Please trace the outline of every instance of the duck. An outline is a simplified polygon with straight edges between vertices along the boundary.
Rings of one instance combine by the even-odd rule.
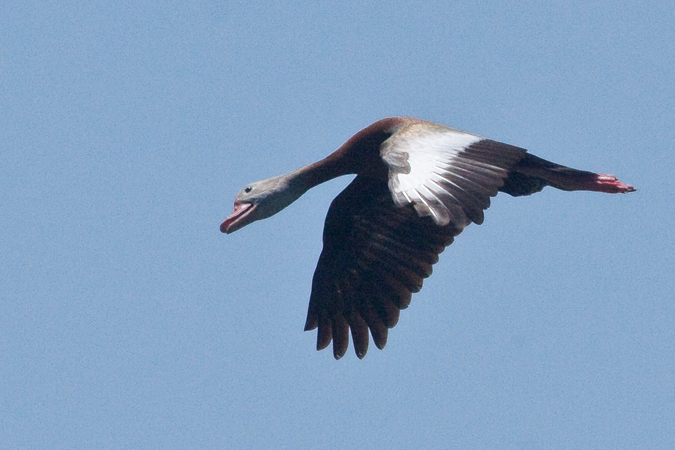
[[[322,248],[312,281],[305,331],[317,329],[316,350],[326,349],[332,341],[334,358],[340,359],[348,350],[350,333],[356,355],[360,360],[367,354],[370,336],[378,349],[385,349],[389,330],[396,325],[401,311],[410,305],[412,294],[420,291],[424,280],[430,276],[439,256],[470,223],[482,224],[491,198],[502,192],[515,197],[535,194],[547,186],[566,191],[590,191],[613,194],[634,192],[636,188],[621,182],[614,176],[569,168],[532,155],[522,148],[428,121],[409,117],[390,117],[378,121],[358,132],[326,158],[283,175],[248,184],[236,195],[233,213],[220,224],[221,233],[232,233],[256,221],[268,218],[287,207],[310,189],[329,180],[345,175],[357,175],[349,185],[332,201],[325,219]]]

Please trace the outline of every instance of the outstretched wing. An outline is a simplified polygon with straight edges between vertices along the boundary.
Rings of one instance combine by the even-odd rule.
[[[471,222],[482,224],[484,217],[483,211],[491,205],[489,198],[496,195],[510,169],[526,155],[527,150],[440,125],[427,122],[410,124],[382,144],[381,155],[389,167],[389,185],[395,203],[399,206],[412,203],[420,215],[431,216],[438,225],[444,225],[452,221],[463,228]]]
[[[397,323],[400,311],[409,305],[412,293],[421,290],[423,279],[432,274],[432,265],[438,261],[438,256],[470,222],[483,223],[483,209],[489,208],[490,197],[496,195],[512,167],[525,156],[525,150],[438,125],[424,122],[409,124],[383,143],[379,152],[389,171],[389,183],[360,175],[332,202],[325,223],[323,239],[324,246],[315,272],[305,330],[318,328],[317,349],[323,349],[333,341],[333,353],[336,358],[343,356],[348,346],[350,328],[357,356],[364,357],[368,347],[368,328],[379,349],[386,345],[388,329]]]
[[[461,230],[451,224],[439,228],[429,217],[420,217],[412,206],[397,207],[394,203],[386,182],[358,175],[353,182],[332,202],[326,218],[323,237],[323,248],[313,279],[309,308],[305,330],[311,330],[318,327],[317,349],[321,350],[333,342],[333,353],[336,358],[342,357],[348,348],[350,327],[357,357],[362,358],[366,354],[369,340],[368,328],[378,348],[382,349],[386,344],[388,329],[396,325],[400,311],[409,305],[412,293],[421,290],[423,279],[432,274],[432,265],[438,261],[438,256]]]

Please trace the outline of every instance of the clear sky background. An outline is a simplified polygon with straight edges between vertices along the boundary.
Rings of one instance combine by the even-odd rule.
[[[366,1],[344,2],[306,1],[5,1],[0,12],[0,449],[335,449],[339,448],[590,449],[675,449],[675,157],[675,3],[668,1]],[[349,179],[334,180],[311,191],[279,215],[224,236],[218,225],[231,212],[234,196],[245,183],[284,173],[324,157],[361,128],[393,114],[424,118],[526,148],[538,156],[577,168],[614,174],[640,190],[627,196],[547,190],[529,198],[496,197],[483,225],[472,225],[449,247],[389,338],[385,351],[373,347],[362,362],[350,351],[341,361],[315,349],[316,332],[302,332],[326,209]]]

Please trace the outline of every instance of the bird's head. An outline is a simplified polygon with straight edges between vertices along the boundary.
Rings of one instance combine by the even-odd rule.
[[[234,212],[220,224],[221,232],[229,234],[255,221],[267,218],[277,213],[289,205],[303,194],[305,190],[294,187],[288,174],[248,184],[237,195],[234,202]]]

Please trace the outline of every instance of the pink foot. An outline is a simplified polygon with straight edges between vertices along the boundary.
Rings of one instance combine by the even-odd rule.
[[[633,186],[625,184],[619,181],[615,176],[606,174],[598,174],[596,181],[596,190],[599,191],[609,193],[625,193],[632,192],[636,190]]]

